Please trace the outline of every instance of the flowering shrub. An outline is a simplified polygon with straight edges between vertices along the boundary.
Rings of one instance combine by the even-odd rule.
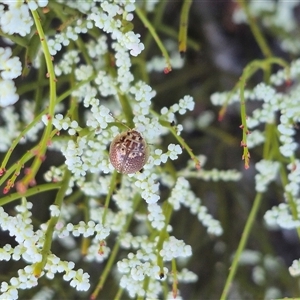
[[[225,254],[226,238],[232,227],[225,215],[206,199],[216,201],[215,182],[223,186],[235,184],[235,198],[245,197],[245,185],[236,183],[251,174],[254,180],[255,194],[252,208],[249,215],[233,260],[227,257],[216,291],[201,297],[212,298],[243,297],[239,288],[232,285],[238,264],[252,265],[252,281],[261,286],[271,269],[278,270],[283,266],[274,256],[245,248],[262,200],[275,184],[281,192],[276,205],[263,210],[266,230],[283,229],[296,230],[299,236],[299,203],[300,165],[296,124],[300,122],[299,82],[300,66],[297,59],[290,62],[273,55],[253,17],[260,18],[265,29],[276,37],[278,26],[281,30],[278,38],[283,50],[296,55],[300,54],[299,40],[291,38],[298,27],[291,13],[296,6],[290,4],[283,8],[281,2],[271,1],[269,6],[251,1],[247,6],[243,1],[235,7],[231,18],[237,23],[248,22],[265,58],[251,61],[243,70],[240,79],[230,92],[214,92],[211,96],[211,103],[219,109],[219,120],[225,120],[236,103],[240,104],[240,143],[228,133],[215,131],[213,135],[235,147],[242,146],[240,160],[245,165],[228,163],[224,154],[218,155],[218,146],[210,141],[209,151],[199,146],[199,132],[211,132],[214,111],[199,112],[199,101],[193,97],[194,91],[186,95],[169,94],[165,102],[155,102],[160,93],[152,86],[150,76],[158,72],[161,80],[172,75],[172,70],[184,68],[184,61],[174,47],[174,40],[163,40],[158,32],[158,19],[151,21],[153,11],[164,12],[165,1],[78,1],[18,0],[12,1],[0,1],[0,108],[0,151],[4,154],[0,169],[0,184],[3,194],[0,200],[0,227],[4,237],[0,250],[0,261],[9,263],[9,272],[2,271],[1,299],[33,298],[119,299],[123,296],[140,299],[181,299],[185,294],[185,285],[201,281],[195,267],[206,257],[193,253],[200,244],[190,243],[192,235],[197,241],[210,240],[214,244],[212,252]],[[135,128],[147,143],[149,156],[142,170],[127,175],[118,173],[111,164],[108,147],[117,134]],[[197,49],[197,42],[187,39],[187,21],[191,2],[185,0],[180,14],[179,52],[184,53],[187,45]],[[287,293],[271,284],[265,287],[262,297],[292,296],[294,291]],[[163,56],[144,54],[149,49],[152,36]],[[292,277],[300,274],[298,256],[288,268]],[[264,80],[246,87],[258,70],[264,71]],[[290,17],[283,27],[279,22],[281,9]],[[211,181],[210,189],[199,191],[198,182],[201,186]],[[186,220],[198,221],[185,227]],[[225,192],[221,187],[220,198],[224,200]],[[252,110],[247,107],[256,100]],[[252,160],[250,151],[258,156]],[[229,275],[227,270],[232,262]]]

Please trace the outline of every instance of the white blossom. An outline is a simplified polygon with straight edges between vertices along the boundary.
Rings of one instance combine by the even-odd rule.
[[[1,12],[0,22],[0,26],[3,32],[4,32],[11,35],[14,34],[18,34],[22,36],[23,37],[30,33],[31,26],[33,25],[33,21],[32,18],[29,13],[28,5],[26,4],[19,5],[15,2],[11,2],[9,6],[8,5],[8,10],[4,11]]]
[[[265,192],[267,189],[268,184],[276,178],[278,170],[279,170],[279,163],[274,161],[262,160],[257,163],[256,163],[255,167],[258,171],[258,175],[255,175],[256,189],[259,192]]]
[[[192,255],[192,251],[191,246],[187,245],[181,240],[176,239],[175,237],[171,236],[168,240],[164,241],[162,250],[160,250],[160,254],[165,261],[170,261],[174,258],[183,257],[188,257]]]

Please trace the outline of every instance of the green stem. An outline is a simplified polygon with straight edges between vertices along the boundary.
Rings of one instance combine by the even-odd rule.
[[[106,218],[109,205],[110,201],[111,198],[116,186],[117,179],[117,175],[118,175],[117,171],[114,171],[111,178],[108,194],[107,194],[104,207],[104,212],[102,218],[102,225],[105,226]]]
[[[174,259],[172,259],[172,265],[173,281],[172,288],[173,294],[173,298],[176,299],[178,291],[178,287],[176,286],[178,286],[177,275],[177,269],[176,260]]]
[[[30,160],[31,158],[35,156],[39,149],[39,144],[32,149],[31,150],[26,152],[19,161],[18,161],[7,170],[0,180],[0,186],[4,183],[7,178],[14,172],[12,176],[8,181],[5,188],[4,189],[3,193],[6,194],[14,184],[14,183],[16,179],[20,174],[21,169],[22,169],[26,162]],[[25,193],[27,189],[26,187],[24,190],[24,186],[22,182],[18,182],[17,189],[19,193]],[[56,129],[54,129],[51,134],[50,137],[51,139],[59,131]],[[30,172],[30,169],[27,171]]]
[[[163,276],[165,276],[164,271],[164,266],[163,259],[160,254],[160,250],[162,249],[164,241],[169,238],[169,234],[167,231],[167,227],[170,223],[170,220],[173,212],[173,208],[171,204],[166,201],[163,205],[163,211],[165,218],[165,224],[164,228],[160,231],[159,236],[159,238],[156,246],[157,252],[157,264],[160,268],[160,274]]]
[[[184,1],[181,12],[180,19],[180,23],[178,39],[179,45],[179,52],[182,54],[186,53],[187,39],[188,19],[188,16],[192,2],[191,0],[184,0]]]
[[[42,256],[42,258],[41,262],[40,262],[35,265],[34,272],[34,276],[36,277],[40,277],[41,273],[43,270],[47,262],[48,255],[49,255],[52,243],[53,233],[56,225],[59,219],[59,216],[52,216],[48,224],[48,227],[45,233],[45,240],[43,248],[41,252]],[[61,183],[61,187],[58,192],[55,199],[54,204],[55,205],[60,209],[67,190],[69,186],[69,182],[71,175],[70,171],[66,169]]]
[[[122,107],[123,112],[124,112],[127,124],[130,127],[128,128],[133,128],[134,126],[133,119],[134,115],[133,114],[132,109],[128,100],[127,96],[124,95],[120,93],[118,93],[119,100]]]
[[[222,294],[220,298],[221,300],[225,300],[227,296],[234,277],[237,271],[238,265],[239,260],[243,250],[244,250],[247,242],[254,222],[262,199],[262,195],[261,193],[257,193],[251,210],[244,229],[242,235],[241,239],[239,243],[238,248],[234,256],[234,258],[230,268],[230,271],[225,284]]]
[[[153,28],[157,28],[158,29],[165,26],[160,26],[161,20],[163,19],[163,15],[165,11],[165,8],[168,2],[166,1],[159,1],[155,9],[155,13],[152,21],[151,22]],[[145,48],[143,52],[142,51],[141,56],[143,56],[143,59],[146,60],[147,55],[151,48],[150,46],[151,44],[153,35],[152,34],[149,30],[144,40],[144,44]]]
[[[164,24],[164,26],[159,26],[161,27],[157,28],[157,31],[165,34],[174,39],[178,38],[178,34],[176,30],[171,27],[168,26]],[[201,46],[198,41],[195,40],[187,37],[186,44],[186,46],[194,50],[195,51],[199,51]]]
[[[257,20],[253,17],[251,15],[248,5],[247,5],[245,0],[241,0],[240,3],[242,7],[246,14],[251,30],[263,54],[266,58],[269,58],[273,56],[272,52],[267,43],[266,40],[258,26],[258,24]]]
[[[46,151],[52,129],[52,120],[54,116],[54,112],[56,101],[56,81],[52,59],[49,50],[44,32],[41,24],[39,15],[38,15],[37,11],[31,11],[34,19],[35,23],[40,39],[46,62],[49,79],[50,92],[49,93],[49,108],[48,117],[49,121],[45,129],[41,140],[39,146],[38,152],[32,164],[30,172],[26,175],[25,175],[20,184],[20,190],[26,190],[29,184],[35,177],[38,171],[43,160],[44,155]]]
[[[120,300],[122,296],[123,292],[123,288],[120,287],[118,290],[117,294],[115,295],[114,300]]]
[[[255,60],[246,66],[238,84],[240,88],[240,100],[241,118],[242,140],[241,145],[243,148],[243,154],[242,158],[245,162],[245,169],[249,169],[250,155],[249,150],[247,144],[247,137],[249,133],[247,126],[247,119],[246,104],[244,95],[244,91],[247,81],[257,70],[261,69],[268,72],[270,65],[274,64],[278,64],[286,68],[289,75],[289,67],[287,63],[282,59],[276,57],[272,57],[262,60]]]
[[[140,19],[143,23],[145,27],[149,30],[157,44],[163,55],[166,61],[166,69],[169,73],[172,69],[169,56],[167,51],[163,44],[162,43],[155,30],[155,29],[146,17],[145,15],[140,8],[139,9],[137,6],[135,11]]]
[[[19,199],[23,196],[26,198],[36,194],[46,192],[52,190],[59,189],[61,186],[61,182],[56,182],[58,183],[53,183],[43,184],[33,187],[29,189],[22,195],[21,196],[18,192],[10,194],[1,198],[0,201],[0,206],[2,206],[15,200]]]

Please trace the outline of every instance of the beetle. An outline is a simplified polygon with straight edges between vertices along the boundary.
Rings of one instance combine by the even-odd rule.
[[[110,161],[113,166],[119,173],[126,174],[130,174],[135,173],[141,170],[146,163],[149,157],[149,151],[148,146],[146,142],[141,133],[134,129],[130,129],[125,132],[120,133],[115,137],[110,145],[109,153],[109,157]]]

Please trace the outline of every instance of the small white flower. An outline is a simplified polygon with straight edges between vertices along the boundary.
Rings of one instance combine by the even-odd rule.
[[[295,277],[300,275],[300,260],[294,260],[292,264],[289,268],[289,273],[290,271],[291,276]]]
[[[181,149],[180,145],[170,144],[168,147],[169,152],[169,156],[171,160],[175,160],[179,157],[177,156],[182,153],[182,149]]]
[[[191,246],[187,245],[182,241],[184,240],[179,240],[172,236],[168,240],[164,241],[162,251],[161,249],[160,254],[165,261],[170,261],[174,258],[181,257],[188,257],[192,255],[192,251]]]
[[[256,165],[255,166],[259,173],[255,176],[256,186],[256,190],[259,192],[265,192],[267,188],[267,185],[276,178],[278,170],[279,170],[279,164],[280,163],[266,160],[261,160],[260,162],[256,163]]]
[[[58,206],[56,205],[50,205],[49,209],[50,209],[51,216],[56,217],[58,217],[60,215],[60,211]]]
[[[18,100],[20,95],[16,94],[16,88],[14,82],[11,80],[1,80],[0,78],[0,88],[1,92],[0,97],[0,107],[4,107],[15,104]]]

